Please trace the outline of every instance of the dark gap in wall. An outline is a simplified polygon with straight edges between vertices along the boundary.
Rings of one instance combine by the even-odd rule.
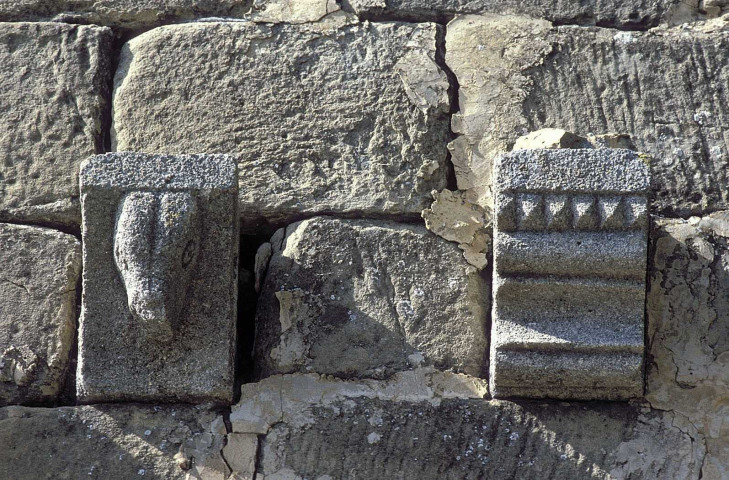
[[[486,281],[489,288],[485,294],[490,297],[489,307],[484,320],[485,324],[486,352],[483,363],[480,377],[487,380],[489,379],[490,361],[491,331],[492,323],[493,297],[493,293],[494,289],[493,284],[493,247],[487,252],[487,266],[479,272],[479,275]]]
[[[111,57],[109,61],[109,68],[110,72],[107,79],[108,83],[108,102],[104,110],[102,122],[103,134],[103,153],[111,152],[111,135],[113,111],[113,98],[114,78],[119,65],[122,47],[127,40],[126,36],[124,35],[123,31],[117,29],[113,29],[114,33],[114,39],[110,53]]]
[[[285,219],[269,222],[262,222],[246,229],[249,233],[264,239],[263,242],[268,241],[273,234],[280,228],[284,228],[294,223],[317,217],[328,217],[342,219],[355,219],[379,221],[387,221],[405,224],[423,224],[423,220],[419,212],[389,213],[379,213],[359,211],[339,212],[324,210],[325,211],[306,213],[289,213]]]
[[[445,73],[449,82],[449,87],[448,92],[450,109],[449,110],[449,118],[459,111],[459,90],[460,86],[457,78],[446,62],[446,28],[442,27],[437,30],[436,43],[435,62]],[[448,170],[447,173],[446,187],[450,190],[457,190],[457,181],[454,167],[450,151],[448,151],[446,161]],[[454,140],[457,136],[451,129],[450,134],[450,141]]]
[[[82,275],[79,275],[76,287],[76,306],[74,332],[72,343],[69,353],[69,359],[67,369],[58,400],[58,406],[72,406],[77,405],[76,392],[76,372],[78,361],[78,332],[81,308],[82,288]]]
[[[81,241],[80,225],[70,225],[47,221],[34,221],[12,220],[0,220],[0,223],[17,225],[21,225],[51,229],[74,236],[80,241]]]
[[[255,256],[259,247],[270,239],[270,235],[242,235],[240,239],[239,258],[238,300],[237,311],[237,331],[236,364],[234,391],[234,403],[239,401],[241,384],[253,381],[254,365],[254,359],[252,353],[255,334],[255,317],[257,302],[257,294],[255,290]]]
[[[646,385],[648,365],[653,363],[649,342],[650,342],[649,331],[648,304],[648,296],[652,286],[651,279],[655,270],[655,266],[653,262],[656,251],[656,241],[659,236],[659,229],[656,221],[666,217],[658,217],[651,214],[649,217],[648,236],[647,258],[646,262],[644,302],[644,350],[643,373],[643,396],[646,392]]]
[[[439,11],[435,9],[415,9],[404,11],[395,10],[386,6],[376,8],[366,12],[356,13],[354,8],[348,0],[339,0],[338,3],[345,12],[356,14],[361,21],[382,22],[391,22],[393,21],[411,23],[419,23],[430,22],[445,25],[451,21],[457,14],[450,11]]]

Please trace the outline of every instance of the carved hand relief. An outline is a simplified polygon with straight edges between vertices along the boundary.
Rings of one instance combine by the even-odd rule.
[[[132,192],[123,197],[119,207],[114,234],[114,260],[125,285],[129,309],[136,320],[140,322],[148,337],[162,341],[171,341],[181,320],[181,315],[200,252],[201,226],[197,201],[191,192]]]
[[[232,401],[236,330],[239,224],[237,159],[224,155],[151,155],[127,152],[120,152],[92,157],[82,164],[80,176],[83,249],[83,292],[79,334],[79,359],[77,375],[77,395],[81,402],[116,401],[143,401],[228,402]]]
[[[623,400],[641,395],[644,342],[644,312],[647,251],[649,170],[643,158],[631,151],[603,149],[587,150],[558,149],[554,150],[520,150],[497,158],[495,163],[494,282],[490,374],[491,392],[494,397],[521,397]]]

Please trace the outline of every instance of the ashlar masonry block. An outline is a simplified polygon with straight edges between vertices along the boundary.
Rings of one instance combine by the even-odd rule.
[[[647,252],[649,169],[646,157],[628,150],[520,150],[498,157],[495,162],[494,293],[490,372],[490,386],[493,397],[519,397],[622,400],[640,396],[643,389],[644,315]]]
[[[152,155],[132,153],[116,153],[91,157],[82,164],[80,174],[84,271],[77,382],[78,399],[83,402],[114,401],[146,401],[231,402],[233,393],[238,251],[239,242],[237,165],[235,159],[224,155]]]

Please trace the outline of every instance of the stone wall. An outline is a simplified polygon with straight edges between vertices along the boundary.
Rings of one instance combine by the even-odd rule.
[[[729,479],[729,0],[594,1],[310,0],[0,1],[0,478],[307,479]],[[598,384],[580,384],[579,396],[543,389],[540,378],[567,369],[555,362],[537,365],[538,381],[513,391],[540,391],[531,398],[493,398],[491,312],[500,277],[493,275],[494,160],[516,148],[606,148],[635,148],[651,174],[646,276],[641,259],[625,269],[645,280],[645,324],[645,354],[626,391],[600,397]],[[176,305],[197,320],[186,337],[162,340],[126,323],[135,268],[115,245],[122,213],[130,236],[157,246],[132,261],[151,269],[176,292]],[[197,247],[193,274],[164,262],[175,254],[189,260],[187,244],[218,237],[218,247]],[[132,177],[141,191],[171,190],[129,202],[131,213],[115,209]],[[616,296],[590,293],[604,318],[621,309]],[[217,159],[228,165],[209,178],[200,165]],[[92,189],[120,188],[102,207]],[[600,375],[579,361],[573,368],[581,379]],[[598,337],[588,339],[599,356],[612,350]],[[602,154],[589,155],[589,168],[600,169]],[[163,249],[170,238],[181,243],[173,253]],[[116,164],[114,176],[94,169]],[[208,291],[193,275],[206,275]],[[549,275],[569,274],[545,266]]]

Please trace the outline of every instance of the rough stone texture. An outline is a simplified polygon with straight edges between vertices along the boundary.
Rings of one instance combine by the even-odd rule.
[[[118,479],[224,479],[229,471],[220,453],[225,437],[225,429],[221,418],[205,407],[177,406],[146,406],[133,404],[51,408],[7,407],[0,409],[0,478],[13,480]],[[190,469],[185,472],[180,465]]]
[[[254,434],[230,433],[227,437],[227,441],[222,453],[224,458],[231,470],[228,480],[254,480],[256,473],[256,459],[258,448],[258,436]]]
[[[244,386],[240,403],[234,407],[230,418],[233,432],[259,434],[259,466],[256,478],[273,479],[333,478],[472,479],[482,478],[497,479],[698,479],[704,453],[701,437],[693,431],[682,431],[681,421],[671,413],[653,412],[625,404],[585,404],[488,401],[478,398],[485,393],[485,385],[470,377],[439,372],[428,374],[416,371],[399,373],[392,381],[343,382],[313,375],[289,375],[272,377],[261,382]]]
[[[490,382],[492,396],[504,398],[512,396],[617,400],[641,396],[643,389],[644,311],[647,250],[649,169],[642,157],[629,150],[596,149],[519,150],[496,158],[494,169],[495,215],[494,230],[494,299],[491,338]]]
[[[81,270],[81,245],[73,236],[43,228],[0,223],[0,404],[53,402],[58,395],[65,375],[75,334],[76,302],[76,288]]]
[[[653,176],[653,209],[662,213],[683,215],[720,209],[729,205],[729,194],[726,164],[729,159],[729,97],[726,90],[729,79],[729,28],[701,23],[680,28],[660,28],[645,32],[630,32],[607,29],[575,27],[553,27],[549,22],[521,17],[468,15],[455,18],[448,26],[446,40],[446,62],[459,80],[460,111],[453,119],[453,130],[462,135],[451,144],[459,189],[468,190],[478,204],[489,205],[491,201],[491,161],[497,154],[507,152],[520,135],[542,128],[563,128],[585,137],[588,133],[621,132],[631,135],[638,149],[649,153],[656,159],[651,165]]]
[[[684,220],[658,219],[654,228],[652,261],[654,270],[650,277],[650,285],[647,303],[648,325],[648,357],[646,398],[654,408],[674,411],[696,427],[706,438],[707,457],[702,470],[703,479],[717,480],[729,478],[729,212],[719,212],[709,216]]]
[[[0,117],[0,220],[39,221],[78,226],[79,218],[77,173],[80,161],[87,156],[102,152],[104,135],[104,115],[109,101],[110,55],[112,34],[109,29],[90,26],[78,26],[53,23],[0,23],[0,109],[3,113]]]
[[[641,27],[654,26],[660,22],[669,20],[676,9],[686,2],[681,0],[599,0],[586,2],[578,0],[345,0],[345,6],[366,18],[396,18],[442,20],[450,17],[455,14],[497,14],[522,15],[546,19],[561,24],[573,23],[586,24],[595,24],[603,26]],[[698,11],[695,5],[692,11]]]
[[[467,262],[480,270],[484,269],[488,264],[488,256],[491,250],[490,217],[490,212],[480,206],[469,201],[467,191],[452,191],[445,189],[440,192],[432,191],[434,201],[428,209],[423,210],[421,215],[425,221],[426,227],[437,235],[450,241],[456,242],[463,251],[463,255]]]
[[[133,29],[148,28],[166,22],[184,20],[203,16],[242,17],[248,10],[251,3],[247,0],[80,0],[0,0],[0,21],[38,20],[51,19],[69,22],[89,23]]]
[[[485,373],[486,340],[485,333],[489,304],[489,283],[464,261],[457,246],[433,235],[422,227],[386,222],[359,220],[341,220],[319,217],[291,225],[272,239],[272,255],[256,312],[256,359],[260,377],[281,373],[314,371],[344,377],[386,377],[394,372],[423,364],[478,375]]]
[[[437,24],[359,23],[343,14],[308,25],[267,25],[244,22],[201,23],[161,27],[136,37],[124,47],[115,82],[113,125],[113,149],[166,153],[235,153],[240,155],[240,191],[242,228],[252,230],[269,221],[280,226],[307,215],[332,212],[349,215],[416,217],[429,202],[429,191],[445,187],[449,103],[447,78],[435,62],[436,38],[443,32]]]
[[[332,13],[339,11],[340,7],[335,0],[254,0],[252,6],[251,10],[246,17],[255,22],[263,22],[276,23],[283,22],[297,24],[311,22],[315,22]]]
[[[82,225],[84,265],[82,308],[80,323],[77,393],[82,402],[130,400],[196,401],[231,401],[233,392],[238,258],[237,172],[235,159],[224,155],[182,155],[176,156],[117,153],[92,157],[81,165]]]
[[[586,138],[574,134],[561,129],[550,128],[541,129],[518,138],[514,143],[513,150],[530,149],[548,149],[569,148],[573,149],[586,148],[592,148]]]

